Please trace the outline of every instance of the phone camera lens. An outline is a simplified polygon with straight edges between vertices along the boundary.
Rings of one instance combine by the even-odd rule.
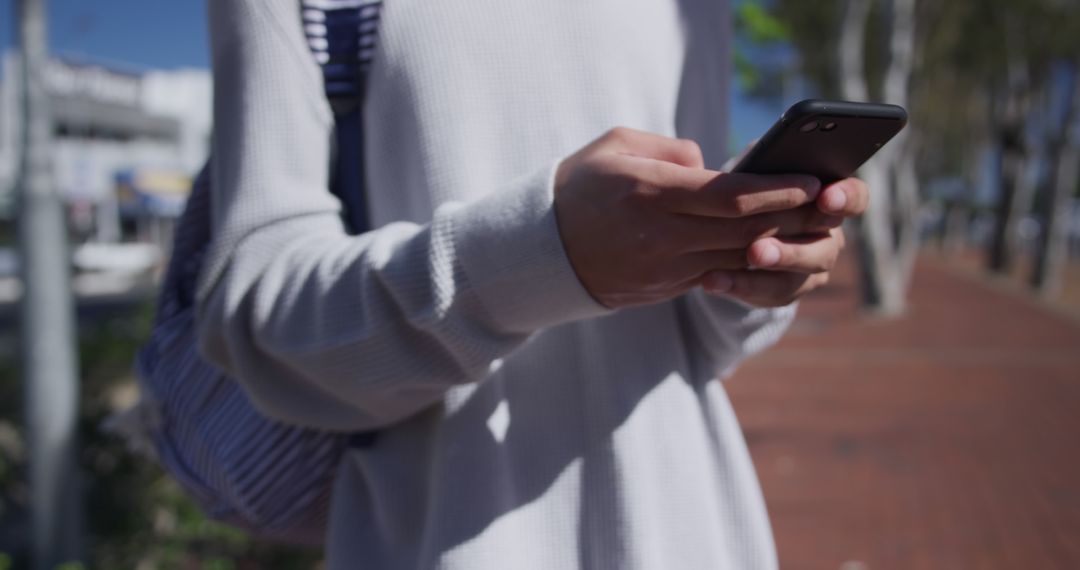
[[[815,121],[811,121],[804,124],[799,130],[804,133],[808,133],[813,131],[817,129],[819,125],[819,123]]]
[[[827,123],[822,126],[822,130],[828,132],[833,130],[837,128],[837,123],[833,122],[828,122],[830,123]]]

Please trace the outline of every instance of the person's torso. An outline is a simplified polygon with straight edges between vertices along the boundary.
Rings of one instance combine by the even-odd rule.
[[[537,0],[502,2],[393,0],[385,2],[374,63],[370,71],[365,117],[372,216],[375,226],[398,220],[427,222],[435,205],[452,200],[467,200],[496,190],[510,180],[575,151],[608,128],[619,125],[672,135],[683,59],[681,19],[678,0],[644,0],[630,4],[621,1]],[[380,192],[380,184],[396,189],[392,193]]]
[[[337,483],[328,552],[329,568],[774,568],[775,556],[760,494],[742,436],[720,384],[694,369],[675,304],[665,303],[544,330],[492,368],[491,376],[478,385],[452,389],[443,404],[380,433],[374,445],[349,452]],[[672,136],[687,115],[680,93],[687,67],[688,29],[704,30],[725,5],[704,0],[521,0],[509,2],[386,0],[366,98],[365,123],[368,202],[375,227],[398,220],[428,221],[438,204],[476,199],[569,154],[612,127],[626,126]],[[689,112],[703,121],[723,115],[715,108]]]

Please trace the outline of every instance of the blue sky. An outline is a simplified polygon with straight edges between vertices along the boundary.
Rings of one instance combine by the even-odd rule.
[[[205,0],[48,0],[50,49],[57,53],[91,58],[98,61],[119,63],[146,68],[209,67],[205,13]],[[741,145],[761,134],[783,109],[748,102],[736,95],[733,111],[734,139]],[[0,52],[9,48],[15,43],[14,7],[17,0],[0,0]]]
[[[50,22],[50,49],[58,53],[87,55],[99,60],[121,62],[142,67],[207,67],[209,62],[205,20],[205,0],[47,0]],[[15,43],[14,8],[17,0],[0,0],[0,49],[7,49]]]

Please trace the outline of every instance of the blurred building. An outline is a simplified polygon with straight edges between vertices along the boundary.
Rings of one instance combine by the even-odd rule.
[[[126,65],[55,59],[46,71],[55,125],[53,163],[56,183],[67,204],[72,233],[79,242],[112,243],[127,241],[153,242],[167,249],[171,224],[182,208],[192,178],[208,154],[211,124],[211,75],[206,69],[142,70]],[[15,203],[14,185],[18,162],[21,112],[19,98],[19,64],[16,52],[4,54],[0,71],[0,219],[10,221]]]

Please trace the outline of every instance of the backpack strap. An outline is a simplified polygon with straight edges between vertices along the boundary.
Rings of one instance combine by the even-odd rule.
[[[176,228],[173,254],[162,286],[153,334],[137,355],[136,370],[143,390],[139,404],[109,422],[114,428],[145,447],[149,442],[164,467],[212,516],[269,537],[310,544],[320,543],[325,534],[335,475],[345,449],[372,445],[378,432],[350,434],[315,430],[284,424],[261,416],[239,384],[200,355],[195,324],[195,286],[207,245],[211,240],[211,185],[209,160],[194,185],[184,213]],[[342,202],[351,231],[361,232],[368,227],[363,191],[361,107],[364,88],[364,74],[374,53],[379,1],[302,0],[304,27],[312,50],[323,71],[327,96],[335,112],[337,152],[332,189]]]
[[[382,4],[381,0],[301,0],[302,14],[305,33],[310,47],[323,72],[325,92],[335,115],[335,129],[336,155],[331,181],[331,189],[343,205],[346,225],[352,233],[359,234],[370,229],[364,183],[362,105],[368,70],[374,57],[377,33]]]
[[[338,156],[345,154],[355,158],[351,160],[333,160],[334,170],[331,180],[331,190],[341,201],[349,230],[355,234],[369,230],[362,163],[363,147],[362,103],[367,72],[375,55],[378,25],[382,6],[382,0],[301,0],[302,19],[309,46],[324,75],[325,92],[335,114],[335,142]],[[193,190],[174,235],[173,251],[158,301],[155,322],[159,323],[194,305],[197,278],[210,237],[209,159],[193,185]]]

